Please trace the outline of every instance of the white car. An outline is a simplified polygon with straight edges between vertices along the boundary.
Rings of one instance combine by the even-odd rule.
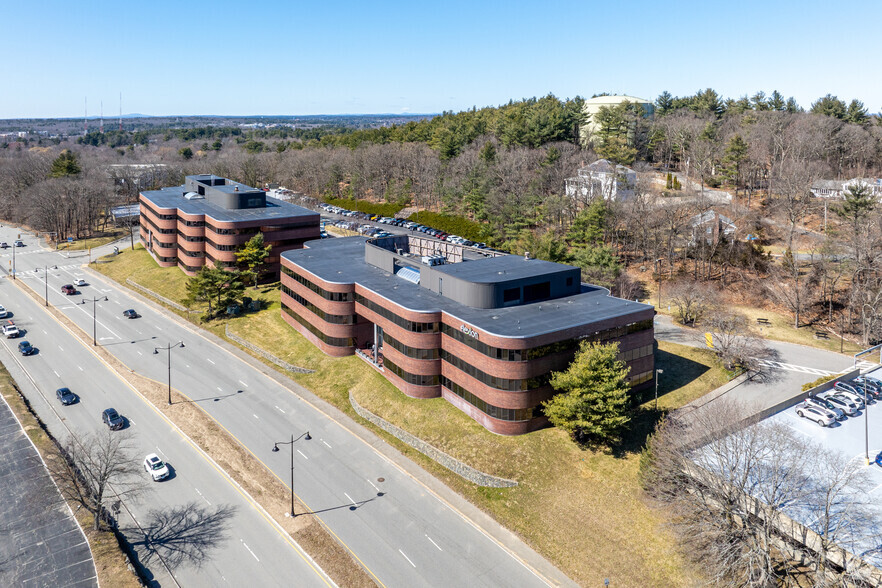
[[[860,409],[864,407],[864,394],[854,386],[849,383],[841,382],[836,382],[833,389],[836,394],[847,398],[857,405]]]
[[[838,394],[828,394],[822,397],[837,408],[844,411],[848,416],[855,416],[859,411],[859,407],[849,399]]]
[[[808,397],[804,402],[805,406],[813,405],[819,408],[827,410],[832,413],[837,420],[842,420],[846,418],[846,414],[843,410],[827,400],[823,398],[815,397]]]
[[[76,286],[86,286],[87,284],[86,280],[82,278],[78,278],[73,281],[73,285]]]
[[[801,405],[795,410],[799,416],[816,422],[823,427],[832,425],[836,420],[830,411],[813,405]]]
[[[167,465],[155,454],[148,454],[144,461],[144,470],[150,473],[154,481],[160,481],[168,477],[170,472]]]
[[[1,304],[0,307],[0,319],[5,318],[7,317],[9,313],[8,312]]]
[[[3,326],[3,333],[6,338],[15,338],[19,336],[20,332],[16,325],[14,325],[10,320],[10,323]]]

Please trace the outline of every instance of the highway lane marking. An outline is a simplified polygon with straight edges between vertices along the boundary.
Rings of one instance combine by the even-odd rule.
[[[358,506],[358,504],[347,494],[349,493],[344,492],[344,495],[349,499],[353,506],[357,508]]]
[[[143,355],[143,353],[141,351],[137,350],[136,350],[139,355]]]
[[[63,352],[64,350],[60,345],[58,346],[59,350]]]
[[[426,538],[437,548],[440,550],[438,551],[443,551],[443,549],[436,543],[426,534]]]
[[[210,358],[206,358],[207,361],[213,365],[216,365],[214,361],[213,362]]]
[[[163,329],[160,327],[158,326],[154,327],[158,330],[162,331]]]
[[[77,366],[80,371],[84,371],[82,367],[78,365],[79,366]]]
[[[297,452],[303,457],[308,460],[309,458],[298,449]]]
[[[404,552],[400,549],[399,550],[399,551],[404,558],[415,568],[416,568],[416,566]]]
[[[332,448],[332,446],[328,444],[325,440],[321,439],[322,443],[324,443],[328,448]]]
[[[284,410],[277,406],[274,407],[281,412],[281,413],[286,414]]]
[[[259,559],[254,553],[247,545],[244,541],[245,540],[240,539],[240,543],[241,541],[243,545],[255,559],[256,560],[259,562],[260,561]]]
[[[157,445],[157,451],[163,455],[166,459],[168,459],[166,455]]]
[[[248,387],[248,384],[244,382],[241,380],[237,381],[244,386],[247,387]]]
[[[258,415],[257,415],[253,413],[253,415],[256,419],[260,420],[259,419]]]
[[[203,499],[204,500],[210,505],[211,505],[211,502],[207,500],[208,499],[204,497],[204,495],[198,490],[199,489],[194,487],[194,489]]]
[[[369,479],[367,479],[368,482],[373,488],[379,492],[381,490]]]
[[[189,370],[190,366],[189,364],[185,364],[185,365]]]
[[[57,371],[56,372],[53,368],[53,374],[54,372],[56,376],[60,378],[60,376]]]
[[[222,388],[221,387],[217,387],[218,392],[219,391],[222,391]]]
[[[48,335],[48,332],[45,330],[43,330],[44,334]]]

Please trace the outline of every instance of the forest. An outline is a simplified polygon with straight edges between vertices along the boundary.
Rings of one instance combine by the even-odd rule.
[[[303,128],[188,127],[95,133],[62,141],[19,141],[0,144],[0,217],[60,236],[81,237],[104,227],[108,206],[136,201],[138,190],[182,183],[184,174],[213,173],[256,186],[281,185],[313,198],[394,204],[405,215],[434,213],[436,218],[468,219],[481,227],[482,240],[495,247],[577,265],[585,278],[628,298],[646,296],[652,288],[708,293],[702,304],[772,305],[792,315],[795,324],[831,329],[868,342],[882,337],[882,232],[877,187],[854,185],[845,199],[819,199],[810,192],[815,182],[882,176],[882,125],[859,100],[823,95],[805,109],[776,91],[731,99],[708,89],[680,98],[663,91],[654,101],[652,117],[638,104],[623,103],[595,114],[595,132],[585,137],[583,98],[561,99],[551,95],[382,126],[356,128],[324,123]],[[565,180],[601,157],[631,167],[636,174],[635,196],[629,199],[588,201],[566,195]],[[736,229],[715,239],[698,238],[694,219],[709,212],[723,215]],[[149,174],[128,164],[156,164]]]

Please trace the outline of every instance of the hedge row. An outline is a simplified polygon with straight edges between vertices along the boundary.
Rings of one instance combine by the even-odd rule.
[[[420,211],[409,216],[408,219],[445,232],[450,234],[454,234],[473,241],[486,241],[486,226],[476,222],[463,218],[426,211]]]
[[[392,203],[372,203],[365,200],[358,200],[339,198],[325,198],[324,202],[350,210],[358,211],[373,214],[378,214],[383,216],[392,217],[402,209],[403,205]]]

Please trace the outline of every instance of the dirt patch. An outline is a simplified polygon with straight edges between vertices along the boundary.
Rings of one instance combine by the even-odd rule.
[[[320,521],[306,514],[307,510],[300,502],[295,500],[295,514],[302,515],[294,518],[287,516],[290,506],[290,490],[269,470],[191,399],[177,390],[172,389],[172,406],[167,405],[167,386],[132,371],[104,348],[91,346],[91,337],[54,307],[48,307],[48,311],[89,347],[127,383],[193,440],[201,449],[215,460],[237,484],[241,486],[340,587],[364,587],[376,585],[367,571],[358,564],[351,554]],[[38,301],[43,299],[23,283],[16,281],[20,288]]]

